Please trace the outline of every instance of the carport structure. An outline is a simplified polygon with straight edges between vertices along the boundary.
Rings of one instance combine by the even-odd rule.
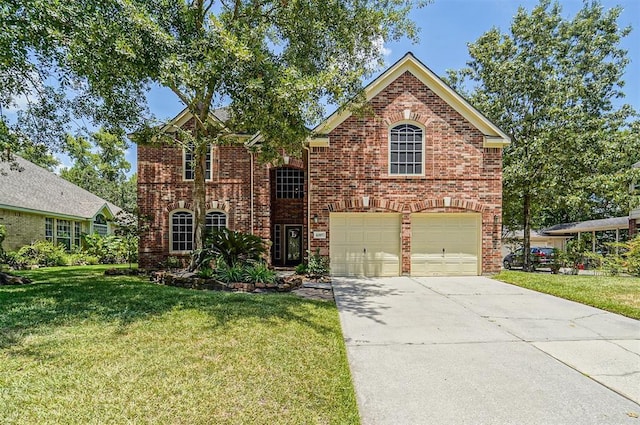
[[[628,215],[621,217],[617,217],[569,223],[558,224],[543,230],[542,233],[555,236],[577,236],[578,240],[584,232],[592,235],[592,251],[596,252],[596,232],[615,231],[615,242],[621,242],[623,235],[628,234],[630,225]]]

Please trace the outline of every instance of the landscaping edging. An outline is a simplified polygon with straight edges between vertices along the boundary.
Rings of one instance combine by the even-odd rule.
[[[178,272],[178,273],[162,271],[150,272],[150,278],[151,282],[162,285],[178,287],[199,290],[207,290],[262,293],[263,292],[289,292],[301,286],[303,281],[303,276],[294,275],[282,277],[278,277],[276,283],[267,284],[263,283],[253,283],[237,282],[227,283],[211,278],[202,278],[193,273],[185,272]]]

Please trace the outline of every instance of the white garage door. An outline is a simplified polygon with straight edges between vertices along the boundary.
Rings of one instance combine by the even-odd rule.
[[[338,276],[396,276],[400,274],[400,240],[401,214],[373,213],[330,213],[330,265],[332,274]]]
[[[481,231],[481,214],[455,214],[432,213],[428,214],[411,214],[411,276],[450,275],[480,275]]]

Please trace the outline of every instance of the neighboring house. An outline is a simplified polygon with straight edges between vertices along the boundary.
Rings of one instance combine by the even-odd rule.
[[[261,164],[251,151],[259,136],[234,146],[212,146],[208,162],[207,183],[207,226],[212,229],[223,227],[258,235],[269,242],[271,263],[275,266],[292,266],[302,262],[307,250],[329,256],[332,275],[392,276],[401,275],[475,275],[498,272],[501,266],[502,148],[511,141],[505,134],[409,53],[364,88],[370,113],[354,115],[347,108],[339,110],[314,129],[315,138],[308,141],[301,160],[284,156],[279,164]],[[142,268],[157,268],[170,256],[185,256],[193,249],[192,172],[189,155],[180,148],[168,145],[160,147],[138,146],[138,197],[141,214],[151,219],[150,230],[141,236],[139,261]],[[184,110],[164,128],[188,126],[191,116]],[[210,118],[224,123],[223,111],[215,111]]]
[[[8,170],[6,175],[0,175],[0,223],[7,227],[7,236],[3,244],[4,250],[14,250],[38,240],[48,240],[58,244],[64,244],[68,249],[73,245],[80,246],[82,234],[97,233],[104,235],[112,233],[112,225],[109,221],[122,209],[58,176],[54,173],[38,166],[16,155],[16,162],[22,170]]]
[[[532,230],[530,233],[530,247],[542,247],[555,248],[559,250],[565,250],[567,241],[573,237],[573,235],[565,235],[547,234],[544,230],[536,231]],[[505,256],[519,248],[523,245],[523,238],[524,232],[521,230],[513,232],[509,232],[503,236],[502,243],[502,255]]]

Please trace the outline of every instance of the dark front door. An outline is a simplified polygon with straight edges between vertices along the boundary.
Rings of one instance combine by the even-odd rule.
[[[302,226],[294,225],[296,226],[285,226],[285,265],[289,266],[293,266],[301,263],[303,258],[302,253],[302,247],[303,243],[302,236]]]

